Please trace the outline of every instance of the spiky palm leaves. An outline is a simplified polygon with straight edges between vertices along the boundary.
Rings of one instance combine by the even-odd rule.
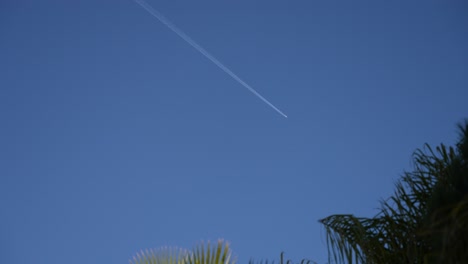
[[[402,179],[397,183],[394,195],[382,203],[379,213],[373,218],[361,218],[350,215],[333,215],[320,220],[326,229],[330,260],[340,263],[464,263],[468,258],[468,121],[464,126],[460,126],[461,138],[455,149],[440,145],[434,152],[429,145],[425,145],[425,151],[417,150],[414,154],[414,171],[405,173]]]
[[[439,147],[438,151],[442,157],[436,160],[431,163],[438,165],[433,169],[436,169],[437,181],[433,188],[432,195],[429,201],[426,219],[427,226],[425,230],[424,234],[430,244],[431,250],[430,258],[431,262],[446,263],[466,263],[468,259],[468,122],[463,126],[459,125],[461,138],[455,148],[443,149]]]
[[[130,261],[130,264],[234,264],[235,262],[232,257],[232,253],[229,247],[229,243],[223,241],[223,240],[219,240],[215,245],[211,246],[209,241],[207,244],[201,243],[191,251],[183,249],[166,247],[154,250],[153,249],[149,250],[141,251],[134,256]]]

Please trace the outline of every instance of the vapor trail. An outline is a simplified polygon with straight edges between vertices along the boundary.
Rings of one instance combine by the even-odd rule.
[[[179,36],[208,59],[242,85],[255,95],[272,108],[284,117],[287,118],[287,116],[280,110],[276,107],[249,85],[241,79],[234,73],[204,49],[192,39],[182,31],[173,24],[166,18],[147,3],[142,0],[133,0],[137,3],[150,13],[152,15],[165,25]]]

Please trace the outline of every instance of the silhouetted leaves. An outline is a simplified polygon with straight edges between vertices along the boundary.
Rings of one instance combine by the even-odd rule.
[[[461,137],[455,148],[447,147],[442,144],[433,150],[427,143],[423,150],[417,149],[413,156],[414,170],[404,174],[401,180],[397,182],[395,193],[388,199],[382,202],[379,213],[371,218],[356,217],[352,215],[333,215],[320,220],[326,229],[329,252],[329,259],[341,263],[466,263],[468,257],[468,121],[459,126]]]

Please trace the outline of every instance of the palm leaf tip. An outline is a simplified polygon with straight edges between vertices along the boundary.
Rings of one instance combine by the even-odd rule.
[[[232,257],[232,253],[229,246],[229,243],[221,239],[219,239],[216,244],[210,245],[209,240],[207,243],[201,242],[191,251],[185,249],[174,247],[164,247],[157,249],[142,250],[136,253],[129,261],[130,264],[234,264],[235,262]]]
[[[232,252],[230,249],[229,242],[225,242],[223,239],[219,239],[215,245],[211,245],[209,241],[206,244],[202,242],[194,248],[191,260],[193,260],[188,264],[234,264],[235,262],[232,257]]]
[[[137,252],[135,256],[131,259],[129,261],[130,264],[183,264],[187,263],[187,259],[189,255],[188,251],[184,249],[175,247],[163,247],[156,249],[147,249],[143,251]]]

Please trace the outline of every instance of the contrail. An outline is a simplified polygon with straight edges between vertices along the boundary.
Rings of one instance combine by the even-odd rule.
[[[152,15],[165,25],[179,36],[208,59],[221,69],[235,80],[246,88],[255,95],[272,108],[284,117],[287,118],[287,116],[280,110],[276,107],[249,85],[241,79],[234,73],[213,56],[204,49],[192,39],[182,31],[173,24],[166,18],[147,3],[142,0],[133,0],[137,3],[150,13]]]

